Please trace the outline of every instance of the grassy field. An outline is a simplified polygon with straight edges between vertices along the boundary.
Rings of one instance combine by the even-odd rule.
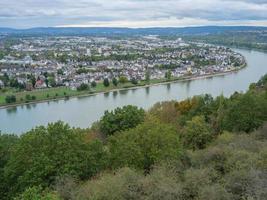
[[[84,95],[88,95],[103,92],[107,92],[113,90],[127,88],[138,87],[157,83],[164,82],[164,80],[151,80],[149,83],[144,81],[139,82],[137,85],[135,85],[129,82],[115,86],[111,83],[109,87],[105,87],[102,83],[98,83],[96,87],[92,88],[91,86],[90,90],[83,91],[71,90],[70,88],[66,87],[51,88],[29,91],[18,92],[11,89],[8,89],[6,92],[0,91],[0,106],[3,106],[15,104],[20,104],[34,102],[48,100],[58,99],[63,98],[67,98],[75,96]],[[15,95],[16,97],[16,101],[15,103],[7,104],[5,98],[9,95]]]
[[[92,86],[89,90],[83,91],[71,90],[70,88],[66,87],[61,87],[44,89],[29,91],[18,92],[13,89],[8,89],[4,92],[0,90],[0,106],[6,106],[16,104],[22,104],[26,103],[42,101],[49,100],[65,98],[67,98],[75,96],[87,95],[94,94],[102,92],[107,92],[113,90],[120,89],[124,89],[136,87],[140,87],[148,85],[156,84],[161,83],[168,81],[173,81],[180,80],[177,78],[172,78],[171,80],[161,79],[155,79],[151,80],[148,82],[144,81],[140,81],[139,83],[135,85],[130,82],[129,82],[115,86],[114,86],[111,82],[109,87],[105,87],[102,83],[98,83],[96,87],[92,88]],[[5,99],[9,95],[15,95],[16,97],[16,101],[17,102],[8,104]]]

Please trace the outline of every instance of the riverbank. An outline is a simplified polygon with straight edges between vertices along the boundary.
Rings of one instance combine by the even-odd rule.
[[[99,83],[96,88],[91,89],[86,91],[78,91],[72,90],[66,87],[55,88],[25,92],[14,94],[20,102],[12,103],[10,104],[4,103],[2,98],[2,104],[0,104],[0,109],[8,108],[17,106],[22,105],[26,105],[39,103],[44,102],[54,101],[67,99],[79,97],[93,96],[98,94],[119,91],[149,87],[159,85],[167,84],[175,82],[186,81],[201,79],[213,77],[217,76],[221,76],[238,71],[245,67],[246,67],[246,62],[245,64],[235,69],[224,72],[215,73],[202,75],[192,76],[174,77],[169,80],[165,79],[153,79],[148,82],[142,81],[135,85],[129,82],[124,84],[120,84],[116,87],[114,86],[104,87],[103,84]],[[24,99],[27,95],[31,97],[34,96],[35,99],[31,100],[26,100]]]

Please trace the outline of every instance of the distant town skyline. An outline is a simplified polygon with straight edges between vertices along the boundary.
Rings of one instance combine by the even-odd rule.
[[[155,27],[180,27],[193,26],[216,25],[238,25],[261,26],[267,26],[267,0],[163,0],[116,0],[112,1],[104,0],[22,0],[1,0],[0,5],[0,27],[21,28],[44,27],[127,27],[132,28]]]

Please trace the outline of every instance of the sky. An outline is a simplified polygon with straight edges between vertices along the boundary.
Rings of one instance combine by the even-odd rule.
[[[0,27],[22,28],[43,27],[130,27],[134,28],[141,27],[178,27],[193,26],[216,25],[242,25],[267,26],[267,0],[0,0]]]

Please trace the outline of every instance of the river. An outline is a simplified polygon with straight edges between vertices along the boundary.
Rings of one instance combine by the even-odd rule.
[[[245,56],[247,63],[247,67],[237,72],[225,75],[188,81],[170,83],[170,84],[157,85],[146,88],[131,89],[122,91],[105,93],[106,94],[97,94],[93,96],[72,98],[68,100],[60,100],[13,107],[0,109],[0,129],[2,133],[13,133],[19,135],[38,125],[46,125],[51,122],[61,120],[70,124],[69,126],[85,128],[90,127],[92,123],[100,119],[105,110],[109,110],[129,104],[138,106],[147,109],[151,107],[157,102],[171,100],[182,100],[193,96],[207,93],[213,96],[223,95],[228,96],[237,91],[246,91],[252,82],[257,82],[267,71],[267,53],[256,51],[243,50],[239,49],[234,50]]]

